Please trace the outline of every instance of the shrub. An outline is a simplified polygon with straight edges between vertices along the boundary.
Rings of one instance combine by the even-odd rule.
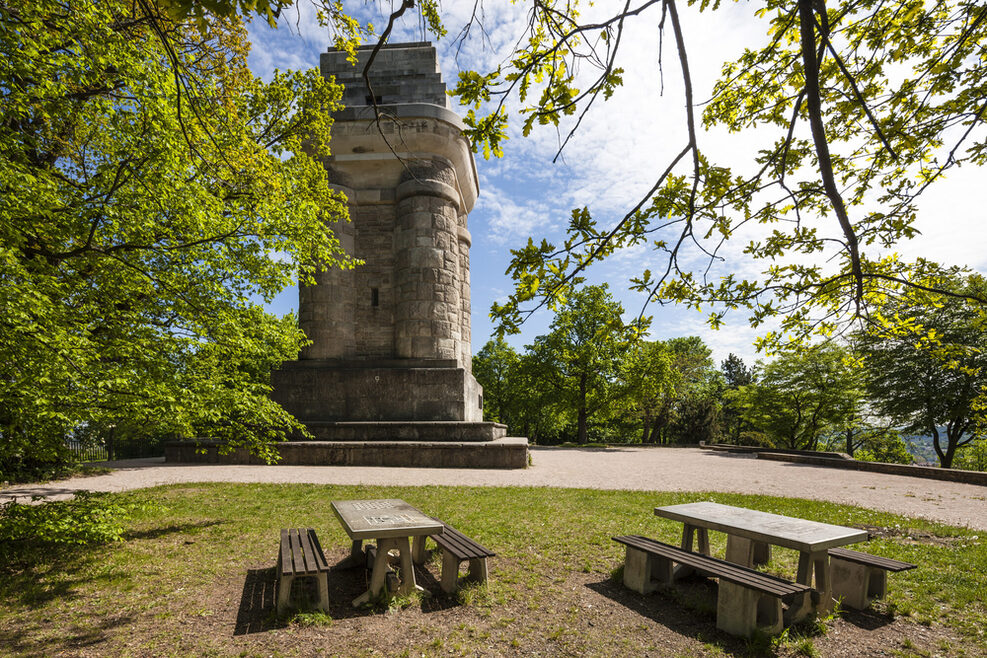
[[[771,448],[776,447],[769,437],[761,432],[753,431],[742,431],[736,445]]]
[[[0,545],[20,543],[95,544],[122,540],[125,522],[129,519],[135,506],[122,504],[109,494],[90,492],[78,492],[73,500],[54,501],[31,505],[10,502],[0,506]]]

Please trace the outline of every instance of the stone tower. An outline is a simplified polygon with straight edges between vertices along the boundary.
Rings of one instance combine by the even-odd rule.
[[[351,221],[332,226],[343,248],[366,263],[351,270],[334,269],[320,274],[316,285],[299,287],[299,322],[313,344],[272,376],[273,398],[307,426],[317,439],[332,441],[388,441],[501,443],[507,429],[502,425],[482,422],[482,390],[471,373],[469,233],[466,220],[479,192],[474,159],[460,119],[449,107],[434,48],[428,42],[387,45],[379,51],[372,67],[370,92],[361,74],[372,47],[361,47],[357,66],[347,63],[345,52],[332,49],[321,55],[321,73],[344,84],[344,109],[334,114],[330,159],[325,163],[332,183],[348,197]],[[445,465],[497,466],[492,463],[465,464],[461,458]],[[376,124],[371,92],[383,119]],[[526,462],[526,440],[519,453]],[[362,462],[381,463],[376,457]]]

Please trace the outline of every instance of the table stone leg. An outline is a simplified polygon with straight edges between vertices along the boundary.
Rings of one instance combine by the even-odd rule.
[[[753,568],[754,548],[754,542],[749,539],[735,535],[727,535],[727,542],[725,559],[730,562],[744,566],[749,568]]]
[[[686,523],[683,527],[683,531],[681,545],[681,549],[692,552],[693,548],[693,538],[696,527]]]
[[[816,602],[816,609],[817,613],[827,614],[833,610],[834,602],[832,591],[832,581],[828,551],[823,550],[812,554],[815,576],[815,588],[818,593],[819,598]]]
[[[427,535],[420,535],[414,537],[412,545],[412,561],[416,564],[424,564],[426,557],[426,549]]]
[[[704,540],[706,545],[706,554],[708,554],[708,537],[704,539],[706,531],[704,528],[698,528],[685,522],[683,529],[681,547],[684,550],[692,552],[694,540],[693,538],[698,530],[700,549],[702,549]],[[677,579],[687,577],[693,573],[693,568],[683,565],[675,565],[673,571],[673,579]]]
[[[700,527],[696,527],[698,546],[698,552],[706,556],[710,556],[710,550],[708,532],[707,528]]]
[[[764,565],[769,563],[771,558],[771,545],[765,542],[761,542],[755,541],[753,544],[753,565]]]
[[[808,552],[800,552],[796,582],[813,587],[813,591],[808,593],[799,601],[793,602],[788,611],[788,616],[791,621],[796,621],[814,613],[831,611],[833,606],[831,579],[829,567],[828,553],[824,550],[812,553]]]
[[[351,546],[350,554],[339,564],[339,567],[344,568],[366,567],[366,558],[362,548],[362,540],[353,540]]]
[[[412,557],[410,541],[408,537],[401,537],[394,540],[395,546],[399,552],[401,573],[401,582],[399,590],[401,594],[406,595],[419,589],[417,585]]]
[[[377,542],[377,549],[371,576],[371,581],[368,589],[365,593],[353,600],[352,605],[356,607],[368,602],[373,598],[379,597],[384,590],[386,583],[386,577],[389,570],[388,557],[388,552],[393,549],[398,548],[394,539],[379,539]]]

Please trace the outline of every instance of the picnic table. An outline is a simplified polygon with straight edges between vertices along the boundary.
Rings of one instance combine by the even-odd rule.
[[[828,549],[869,540],[867,531],[709,502],[698,502],[654,508],[655,515],[683,523],[682,549],[693,551],[693,536],[697,539],[699,553],[709,556],[708,529],[727,533],[726,560],[747,567],[769,560],[771,544],[800,551],[796,582],[813,588],[811,595],[804,597],[800,606],[794,606],[788,614],[795,620],[814,612],[823,613],[831,611],[833,606],[832,583]]]
[[[418,589],[412,559],[411,538],[429,535],[441,535],[444,525],[402,500],[396,499],[331,501],[331,506],[342,526],[352,541],[350,560],[352,564],[366,564],[362,546],[363,540],[375,540],[377,550],[371,553],[373,557],[372,574],[369,589],[351,602],[355,608],[381,595],[385,588],[389,570],[388,553],[394,549],[400,554],[400,581],[398,592],[404,595]]]

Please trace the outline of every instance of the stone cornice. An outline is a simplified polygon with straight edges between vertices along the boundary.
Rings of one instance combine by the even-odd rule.
[[[330,166],[334,162],[344,165],[349,163],[377,161],[382,165],[391,164],[403,169],[401,161],[421,159],[436,159],[449,163],[455,172],[460,212],[467,213],[471,210],[479,193],[479,183],[475,162],[469,141],[461,132],[466,127],[455,113],[443,107],[426,103],[380,105],[384,135],[377,129],[373,107],[367,106],[348,107],[333,114],[335,124],[332,136]],[[432,122],[445,127],[445,135],[418,129],[413,125],[421,121]],[[409,124],[405,129],[401,124]]]

